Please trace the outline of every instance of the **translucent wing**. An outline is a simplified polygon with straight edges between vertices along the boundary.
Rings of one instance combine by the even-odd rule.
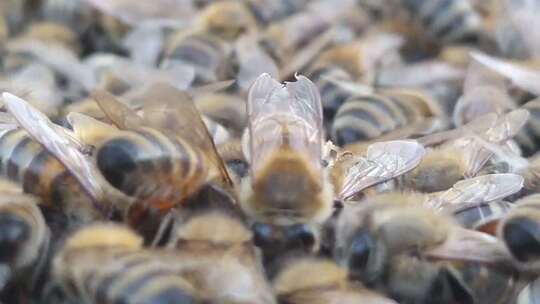
[[[456,260],[486,263],[491,263],[510,262],[510,257],[502,244],[497,238],[482,232],[455,227],[450,232],[446,241],[440,245],[430,250],[426,253],[430,258],[445,259],[452,259]]]
[[[416,167],[420,162],[425,152],[423,146],[413,141],[391,141],[387,142],[381,142],[373,144],[368,147],[366,158],[358,157],[354,164],[347,170],[341,191],[339,193],[340,199],[346,199],[366,188],[373,185],[398,176]]]
[[[487,128],[484,132],[479,132],[471,137],[465,137],[455,141],[452,146],[463,148],[465,161],[467,164],[467,171],[465,172],[465,176],[475,176],[478,172],[493,155],[493,152],[485,147],[483,141],[492,144],[502,144],[516,135],[527,121],[530,113],[524,109],[518,109],[504,115],[500,115],[491,127]]]
[[[448,63],[441,61],[432,60],[430,61],[423,61],[419,63],[408,64],[403,66],[391,66],[386,68],[382,68],[377,75],[377,85],[389,87],[413,87],[424,86],[445,81],[457,81],[462,79],[465,75],[463,70]]]
[[[90,116],[83,114],[75,112],[70,112],[66,117],[73,130],[75,137],[85,144],[87,145],[96,146],[99,142],[115,132],[117,129],[115,126],[105,123]]]
[[[34,139],[40,143],[50,152],[57,157],[76,178],[83,187],[94,200],[97,205],[104,202],[105,197],[104,181],[98,170],[88,156],[83,153],[86,149],[84,145],[77,141],[73,135],[67,130],[53,123],[44,115],[22,99],[9,93],[3,93],[2,97],[6,106],[11,114],[16,118],[19,123]],[[103,211],[102,205],[101,210]]]
[[[475,60],[511,80],[514,85],[532,93],[536,95],[540,95],[540,71],[534,70],[518,64],[477,52],[472,52],[471,55]]]
[[[144,125],[143,119],[136,113],[126,105],[120,102],[116,97],[109,93],[103,90],[96,90],[92,93],[92,97],[107,116],[118,128],[123,129],[134,129],[139,128]]]
[[[234,83],[235,83],[235,80],[224,80],[196,87],[192,87],[187,90],[188,91],[190,95],[195,96],[206,94],[210,94],[224,89],[230,86]]]
[[[492,201],[503,198],[519,191],[523,186],[524,180],[522,176],[515,174],[491,174],[463,180],[458,182],[451,188],[441,193],[436,194],[426,202],[426,206],[438,210],[451,210],[457,207],[463,207],[463,204],[475,204]]]
[[[232,182],[222,161],[218,154],[214,143],[199,112],[195,106],[190,95],[167,84],[161,83],[156,83],[149,88],[145,94],[142,111],[145,125],[161,130],[165,130],[181,137],[202,150],[219,171],[224,181],[231,185]]]
[[[248,96],[247,110],[249,120],[248,125],[249,135],[250,159],[253,167],[252,174],[256,173],[265,157],[274,151],[284,146],[300,152],[306,156],[315,169],[319,169],[321,165],[322,135],[322,108],[320,96],[316,87],[310,80],[303,76],[297,76],[297,82],[288,82],[283,85],[276,81],[268,74],[261,74],[249,89]]]

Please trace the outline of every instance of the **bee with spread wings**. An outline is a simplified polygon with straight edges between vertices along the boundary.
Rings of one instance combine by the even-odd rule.
[[[266,253],[295,248],[298,244],[304,248],[317,249],[318,226],[331,215],[334,199],[337,192],[337,199],[348,199],[365,188],[392,178],[413,168],[421,159],[424,149],[417,143],[409,141],[398,141],[375,144],[371,146],[366,158],[347,154],[348,157],[338,157],[330,163],[328,167],[323,167],[322,122],[322,107],[319,93],[315,85],[306,77],[297,75],[297,82],[286,82],[283,86],[267,74],[261,74],[249,89],[247,110],[249,119],[248,126],[247,155],[252,173],[241,182],[240,205],[243,210],[254,221],[255,243],[264,248]],[[329,170],[334,177],[334,183],[330,179]]]
[[[230,185],[230,180],[203,122],[188,95],[168,85],[158,83],[150,87],[148,93],[153,98],[143,104],[143,116],[139,116],[108,93],[96,92],[94,97],[108,117],[120,130],[111,133],[98,143],[85,143],[76,138],[75,133],[54,124],[45,116],[22,99],[8,93],[2,95],[7,108],[28,133],[61,161],[76,178],[93,200],[108,207],[114,206],[126,213],[135,201],[162,211],[167,210],[197,191],[203,183],[217,175],[216,181],[225,186]],[[82,126],[74,126],[75,131]],[[93,150],[90,144],[95,145]]]

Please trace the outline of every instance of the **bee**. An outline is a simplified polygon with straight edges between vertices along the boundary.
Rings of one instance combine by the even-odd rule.
[[[198,32],[191,32],[179,31],[170,35],[169,40],[165,47],[163,60],[178,60],[195,68],[195,83],[208,83],[230,78],[228,76],[234,74],[230,65],[229,59],[233,48],[225,41],[213,34],[202,31]]]
[[[439,0],[428,3],[422,1],[408,0],[402,3],[412,16],[413,20],[419,24],[425,32],[426,36],[433,40],[443,43],[475,41],[479,36],[481,31],[482,23],[481,16],[477,13],[469,0],[457,0],[447,1]]]
[[[304,76],[299,76],[297,82],[287,82],[284,87],[267,74],[262,74],[251,87],[248,96],[248,135],[246,155],[250,166],[250,175],[242,181],[240,193],[240,208],[253,220],[254,238],[255,244],[263,248],[264,253],[273,256],[288,250],[297,250],[316,251],[318,247],[318,226],[328,218],[332,212],[332,201],[336,198],[345,200],[370,186],[394,177],[413,168],[419,161],[423,153],[423,148],[416,143],[400,141],[375,144],[368,149],[367,157],[352,155],[347,159],[332,165],[332,178],[327,170],[322,169],[322,108],[319,94],[314,84]],[[330,182],[335,179],[335,186]]]
[[[407,90],[383,91],[379,94],[372,94],[352,97],[344,102],[339,108],[333,121],[331,137],[335,143],[341,146],[362,141],[367,141],[375,139],[382,140],[399,139],[406,132],[413,134],[422,132],[426,127],[426,122],[436,120],[442,117],[442,110],[436,101],[419,92]]]
[[[181,303],[189,302],[198,303],[202,301],[195,287],[180,276],[168,263],[171,259],[167,260],[142,249],[142,238],[124,226],[110,223],[96,223],[80,230],[68,238],[63,247],[54,258],[53,265],[53,276],[68,296],[85,302],[116,303],[120,301],[126,301],[144,303],[156,303],[164,301],[171,301]]]
[[[539,269],[538,266],[540,248],[535,235],[539,227],[536,208],[539,203],[540,195],[536,194],[532,194],[524,197],[516,201],[513,207],[508,213],[500,222],[498,226],[498,235],[510,252],[517,266],[521,269],[537,273]]]
[[[274,289],[279,300],[284,303],[298,304],[307,303],[325,304],[334,303],[379,303],[392,304],[396,302],[364,287],[357,283],[348,281],[347,272],[333,261],[325,259],[312,257],[298,257],[296,258],[290,258],[282,263],[273,282]]]
[[[108,209],[113,208],[130,215],[130,209],[137,214],[138,209],[133,206],[144,206],[159,212],[167,210],[198,190],[203,183],[213,178],[207,174],[216,173],[216,182],[227,184],[231,183],[223,163],[215,151],[215,147],[201,118],[187,94],[167,85],[159,83],[150,88],[147,93],[155,97],[163,93],[163,98],[159,98],[159,104],[150,102],[143,107],[144,119],[118,101],[111,95],[104,92],[96,92],[94,97],[102,109],[121,130],[100,136],[99,142],[82,143],[75,135],[93,127],[88,125],[73,126],[75,133],[52,123],[42,114],[23,100],[11,94],[5,94],[4,100],[8,108],[25,129],[64,164],[96,204]],[[214,163],[217,171],[208,170],[213,167]],[[133,214],[135,223],[138,217]],[[182,123],[189,123],[189,128]],[[186,134],[180,135],[183,129]]]
[[[420,164],[414,169],[401,177],[400,182],[403,187],[429,193],[446,190],[461,179],[469,177],[476,176],[494,154],[483,145],[484,140],[495,144],[503,144],[514,136],[524,124],[528,116],[528,112],[523,110],[515,110],[504,115],[488,114],[480,117],[461,130],[470,130],[471,134],[479,134],[475,137],[466,137],[447,142],[438,147],[428,151]],[[419,138],[419,142],[429,142],[431,138],[445,138],[445,131],[440,134],[434,134]],[[458,130],[447,131],[447,135],[461,132]]]
[[[345,204],[336,226],[336,246],[333,254],[341,264],[349,269],[349,273],[352,279],[359,280],[368,286],[378,287],[396,299],[414,303],[429,303],[432,296],[442,296],[437,300],[443,304],[459,298],[470,304],[473,297],[454,268],[430,263],[428,259],[449,260],[459,260],[483,263],[497,261],[506,261],[507,257],[495,238],[483,233],[460,228],[446,212],[455,208],[497,199],[519,190],[523,181],[519,175],[487,175],[459,182],[452,188],[442,193],[431,195],[409,192],[388,192],[369,197],[356,204]],[[429,289],[433,286],[438,286],[445,291],[439,293]],[[415,282],[410,284],[413,288],[406,288],[402,282]]]

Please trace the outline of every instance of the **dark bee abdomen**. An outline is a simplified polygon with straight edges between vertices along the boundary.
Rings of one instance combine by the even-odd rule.
[[[324,116],[324,121],[327,122],[332,121],[336,113],[339,108],[351,94],[334,83],[326,79],[325,77],[331,77],[337,79],[343,79],[348,81],[352,81],[352,77],[347,72],[340,68],[335,66],[323,66],[315,69],[309,74],[320,91]]]
[[[97,166],[107,181],[116,188],[129,196],[143,199],[160,196],[168,197],[172,194],[182,196],[183,187],[187,184],[194,183],[193,188],[206,177],[206,170],[201,153],[196,150],[180,138],[165,135],[153,129],[142,129],[135,132],[125,132],[106,141],[97,150]],[[164,189],[170,191],[172,186],[175,193],[162,193]]]
[[[390,96],[378,95],[374,94],[349,98],[341,107],[336,114],[332,127],[332,139],[339,145],[343,145],[361,141],[367,141],[378,137],[421,119],[424,115],[418,104]]]
[[[62,163],[61,163],[47,151],[38,143],[33,140],[25,131],[19,129],[8,131],[0,137],[0,173],[4,176],[22,186],[24,191],[39,196],[43,202],[51,206],[59,204],[62,198],[59,192],[60,187],[73,189],[73,191],[81,191],[79,185]]]
[[[206,83],[226,78],[229,70],[227,67],[227,53],[224,46],[224,42],[209,34],[194,34],[186,37],[183,37],[175,43],[173,47],[165,55],[165,59],[179,60],[191,66],[195,69],[195,82],[200,83]]]
[[[430,1],[406,0],[404,2],[405,6],[411,13],[422,25],[430,38],[443,42],[458,42],[471,40],[477,37],[481,27],[480,17],[468,0],[434,0]]]
[[[540,101],[534,100],[522,106],[529,111],[530,115],[529,119],[525,125],[520,131],[515,138],[517,142],[522,150],[523,156],[528,157],[533,155],[540,150]]]

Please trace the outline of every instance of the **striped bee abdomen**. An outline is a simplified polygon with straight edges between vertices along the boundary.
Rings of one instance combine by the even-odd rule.
[[[116,252],[112,249],[91,249],[83,253],[84,247],[61,257],[65,273],[59,272],[63,285],[72,296],[94,303],[112,304],[121,303],[148,303],[152,304],[165,303],[197,303],[201,302],[194,287],[188,282],[172,267],[160,260],[160,255],[153,255],[147,252],[139,251]]]
[[[469,0],[435,0],[429,1],[411,0],[404,1],[405,6],[411,13],[411,15],[419,21],[430,38],[443,42],[453,42],[466,41],[474,38],[480,33],[481,27],[481,18],[472,5]]]
[[[107,181],[113,186],[127,195],[141,199],[180,198],[186,197],[196,191],[206,178],[207,170],[202,153],[197,149],[178,137],[167,135],[153,129],[144,129],[122,132],[104,142],[97,150],[96,159],[98,167]]]
[[[397,90],[391,90],[375,94],[354,96],[346,100],[341,106],[336,114],[332,127],[331,134],[333,141],[340,145],[344,145],[362,141],[368,141],[379,137],[421,121],[429,117],[440,115],[441,111],[440,106],[427,96],[415,91]]]
[[[0,173],[4,176],[22,186],[25,192],[39,196],[45,204],[50,206],[61,204],[64,198],[61,192],[67,189],[81,194],[82,190],[76,180],[65,167],[65,166],[29,136],[27,132],[21,129],[16,129],[4,133],[0,138]]]

